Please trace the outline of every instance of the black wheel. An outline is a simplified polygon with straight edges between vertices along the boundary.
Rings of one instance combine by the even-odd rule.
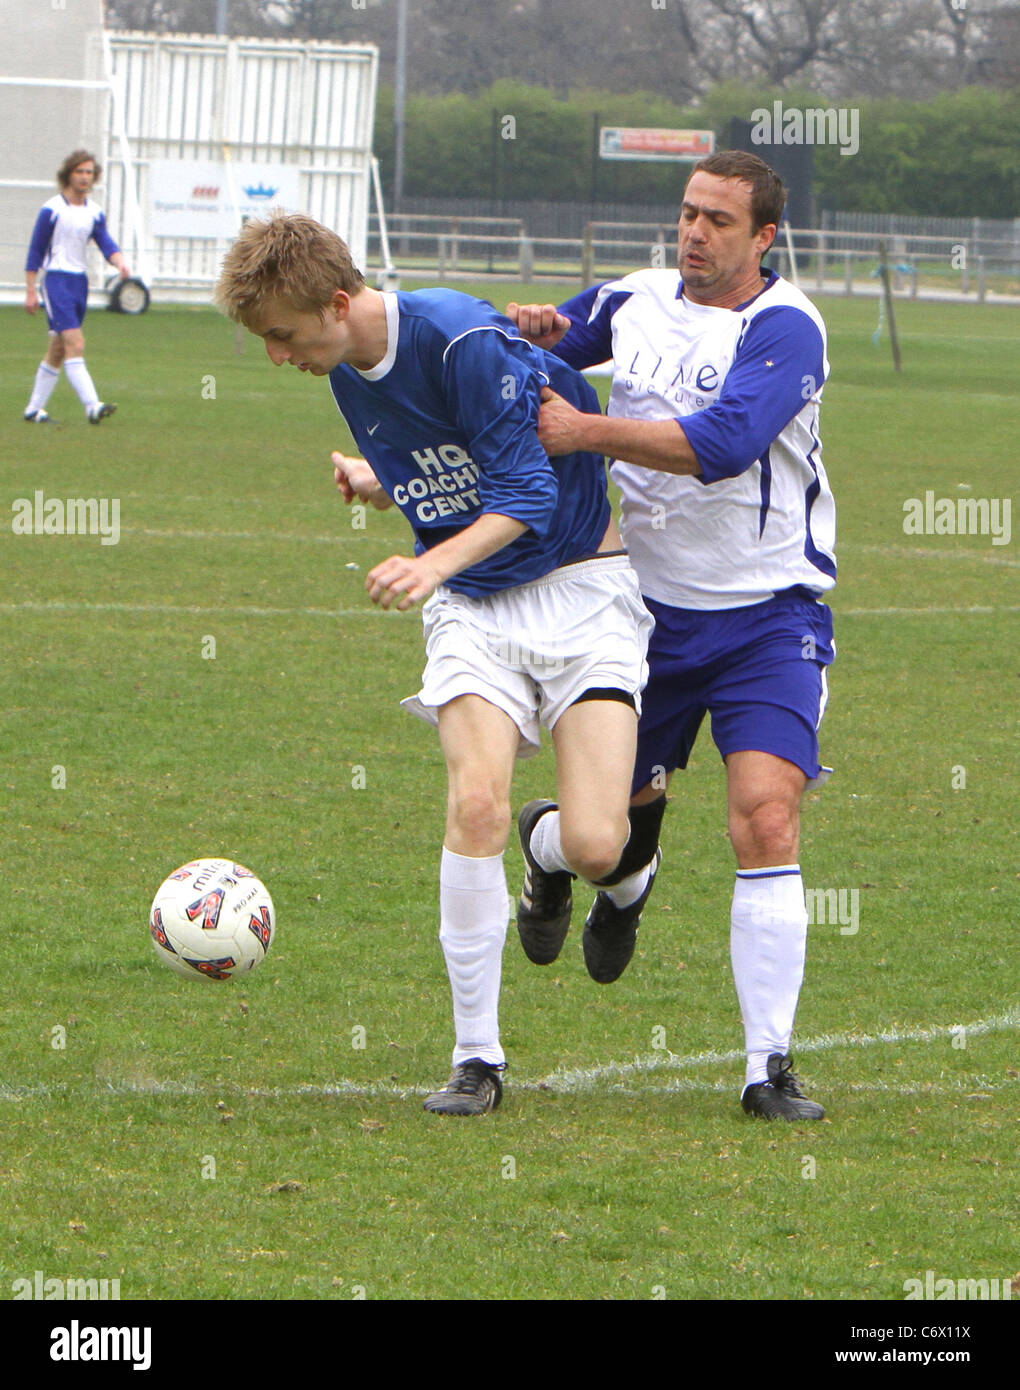
[[[150,294],[144,283],[138,278],[131,277],[126,279],[118,279],[110,290],[109,309],[115,312],[136,315],[144,313],[150,305]]]

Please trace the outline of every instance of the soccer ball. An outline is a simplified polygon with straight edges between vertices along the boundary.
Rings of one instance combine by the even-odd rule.
[[[275,931],[275,911],[268,890],[250,870],[228,859],[209,858],[192,861],[173,872],[158,889],[149,914],[149,929],[158,958],[172,970],[190,979],[228,980],[250,972],[266,957]]]

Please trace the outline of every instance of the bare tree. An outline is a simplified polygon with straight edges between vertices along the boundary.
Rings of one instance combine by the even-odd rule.
[[[216,32],[217,0],[105,0],[106,24],[108,28],[167,33],[195,33],[210,34]],[[228,0],[229,32],[233,34],[256,35],[272,31],[280,33],[279,20],[274,23],[270,13],[282,7],[260,0]]]
[[[695,101],[720,82],[815,91],[833,98],[889,95],[918,99],[975,82],[1006,86],[1016,77],[1016,39],[1020,23],[1019,0],[612,0],[409,0],[409,72],[412,91],[423,93],[474,92],[506,77],[547,88],[558,95],[584,88],[621,93],[652,92],[683,105]],[[382,81],[391,80],[396,39],[396,0],[229,0],[230,33],[373,42],[380,47]],[[106,0],[109,26],[180,32],[212,30],[217,0]]]
[[[833,96],[893,95],[918,98],[985,79],[979,55],[986,49],[991,31],[1007,28],[1006,16],[1019,9],[1014,0],[873,0],[702,0],[713,11],[717,22],[705,25],[714,75],[770,85],[812,88]]]

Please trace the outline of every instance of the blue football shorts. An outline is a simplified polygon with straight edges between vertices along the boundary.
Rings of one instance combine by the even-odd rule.
[[[827,697],[825,669],[834,659],[831,610],[796,590],[756,605],[726,610],[694,610],[671,607],[645,597],[644,602],[656,621],[648,649],[649,677],[643,697],[633,789],[635,793],[661,775],[686,766],[704,716],[710,713],[712,738],[724,760],[731,752],[759,750],[793,762],[811,781],[820,775],[817,732]]]
[[[56,333],[80,327],[86,314],[88,291],[88,279],[86,274],[58,271],[48,271],[44,277],[41,292],[50,331]]]

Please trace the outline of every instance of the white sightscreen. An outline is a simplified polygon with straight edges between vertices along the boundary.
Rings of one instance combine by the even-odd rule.
[[[114,83],[132,157],[131,167],[112,159],[106,209],[115,235],[129,223],[125,179],[133,176],[143,223],[148,273],[161,298],[207,296],[227,242],[222,225],[225,203],[241,215],[252,215],[245,189],[284,187],[280,203],[309,213],[346,239],[359,266],[365,265],[371,174],[371,152],[378,54],[374,46],[189,36],[161,36],[113,31],[109,36]],[[110,127],[111,150],[115,149],[115,124]]]
[[[0,175],[0,288],[7,292],[23,290],[25,252],[40,205],[58,191],[55,172],[66,156],[79,147],[89,149],[105,164],[108,97],[104,91],[71,84],[102,81],[104,77],[101,41],[102,0],[64,0],[57,6],[49,0],[0,0],[0,131],[3,137],[4,160]],[[106,190],[99,186],[95,195],[102,204]],[[94,268],[98,274],[103,261],[96,252]]]

